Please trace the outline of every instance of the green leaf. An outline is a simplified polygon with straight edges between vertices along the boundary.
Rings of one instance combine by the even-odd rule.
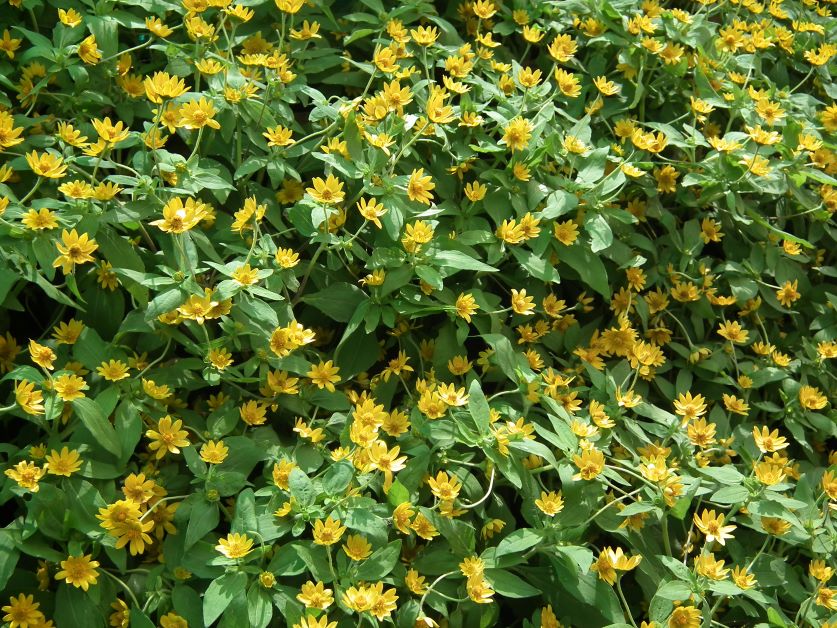
[[[145,321],[152,321],[160,315],[172,311],[181,305],[186,300],[186,293],[179,288],[175,288],[162,293],[156,296],[148,305],[145,311]]]
[[[254,583],[247,592],[247,602],[249,626],[253,628],[264,628],[270,623],[272,616],[272,602],[268,593],[258,583]]]
[[[356,286],[342,282],[338,282],[331,285],[319,292],[303,297],[302,301],[311,305],[336,321],[346,323],[351,319],[355,311],[366,298],[365,293]]]
[[[0,590],[4,590],[9,579],[13,573],[17,564],[20,555],[11,534],[6,530],[0,530]]]
[[[495,556],[498,557],[508,554],[521,553],[536,545],[542,541],[543,535],[537,531],[529,528],[524,528],[512,532],[500,541],[496,549]]]
[[[389,574],[393,569],[397,563],[401,552],[401,541],[397,540],[377,550],[357,568],[356,579],[364,581],[375,581],[380,580]]]
[[[206,535],[218,526],[220,519],[219,507],[217,503],[207,501],[202,494],[196,494],[188,499],[192,500],[188,523],[185,535],[184,545],[184,549],[188,550]]]
[[[120,440],[114,429],[97,403],[88,397],[73,400],[73,408],[83,424],[90,432],[96,440],[96,444],[115,456],[120,456],[121,452]]]
[[[591,251],[595,253],[608,248],[613,242],[613,233],[606,219],[601,214],[597,214],[587,220],[584,226],[586,231],[591,235]]]
[[[569,247],[558,244],[556,248],[559,259],[576,271],[583,282],[596,292],[609,299],[611,295],[607,276],[607,272],[603,263],[589,248],[581,244],[577,243]]]
[[[490,408],[481,387],[478,379],[474,379],[471,383],[469,389],[468,410],[478,429],[481,434],[486,435],[490,433]]]
[[[94,626],[105,625],[105,619],[101,612],[90,596],[79,588],[62,583],[58,585],[55,600],[55,609],[53,616],[61,619],[61,626]]]
[[[749,495],[748,489],[745,486],[737,485],[735,486],[727,486],[720,489],[711,495],[710,501],[720,504],[733,504],[745,501]]]
[[[234,598],[244,595],[247,579],[246,573],[238,572],[233,573],[227,573],[213,580],[206,589],[203,602],[203,618],[206,625],[212,624],[228,607]]]
[[[502,371],[513,382],[519,383],[521,379],[521,375],[531,375],[532,373],[525,356],[515,351],[510,341],[504,336],[500,334],[485,334],[483,337],[487,344],[494,349],[495,353],[494,358]]]
[[[310,478],[300,468],[294,468],[289,475],[289,486],[290,492],[299,506],[304,508],[313,504],[316,498],[316,491]]]
[[[323,489],[331,495],[338,496],[342,495],[346,490],[354,476],[354,468],[352,464],[345,461],[341,461],[330,466],[323,477]]]
[[[231,527],[234,532],[243,533],[254,532],[258,530],[258,524],[256,514],[256,509],[255,496],[253,490],[249,488],[243,491],[237,496],[235,514]]]
[[[464,270],[468,270],[480,272],[497,272],[498,269],[483,263],[464,253],[452,250],[439,251],[433,255],[432,261],[438,266],[449,270],[451,274]]]
[[[502,596],[514,598],[521,598],[532,597],[541,595],[541,591],[534,587],[518,576],[507,571],[496,569],[485,569],[485,575],[495,591]]]

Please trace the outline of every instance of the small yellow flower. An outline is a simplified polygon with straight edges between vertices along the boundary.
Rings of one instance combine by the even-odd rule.
[[[518,116],[510,121],[504,128],[504,134],[501,141],[513,152],[525,149],[531,137],[533,126],[528,120]]]
[[[202,445],[200,451],[200,458],[205,462],[209,464],[221,464],[226,458],[229,452],[229,448],[221,440],[215,441],[210,440]]]
[[[61,570],[56,573],[55,578],[87,591],[92,584],[96,584],[99,575],[96,569],[100,564],[98,561],[92,560],[92,555],[71,556],[64,560],[60,561]]]
[[[343,201],[345,197],[344,188],[344,183],[339,179],[333,175],[329,174],[325,180],[319,177],[315,177],[312,182],[313,187],[306,188],[306,192],[317,202],[326,205],[335,205]]]
[[[248,555],[252,550],[253,544],[253,540],[249,538],[246,534],[230,533],[225,537],[219,538],[218,543],[214,549],[229,559],[239,559]]]
[[[350,559],[354,561],[359,561],[364,560],[370,556],[372,552],[372,546],[362,535],[349,535],[346,539],[346,541],[342,547],[343,550]]]
[[[46,152],[40,154],[33,150],[26,154],[26,161],[33,173],[41,177],[58,179],[64,177],[68,166],[65,164],[61,156]]]
[[[330,515],[325,521],[318,519],[314,522],[313,532],[314,544],[328,546],[339,542],[347,527],[341,525],[341,521],[333,519]]]
[[[101,52],[98,48],[96,39],[94,35],[91,35],[87,37],[79,44],[77,53],[84,63],[90,65],[96,65],[101,60],[102,56]]]
[[[423,204],[430,205],[433,199],[433,194],[430,192],[436,187],[430,175],[425,176],[423,167],[412,171],[407,186],[407,192],[408,198],[412,201],[418,202]]]
[[[82,464],[79,452],[75,449],[71,450],[65,446],[59,451],[53,449],[50,454],[46,457],[46,469],[49,474],[69,477],[80,469]]]
[[[559,513],[564,507],[564,501],[561,492],[549,491],[550,492],[542,491],[540,495],[540,498],[535,500],[535,504],[545,515],[552,517]]]
[[[270,128],[262,135],[268,139],[268,146],[275,147],[291,146],[295,142],[292,138],[292,130],[280,125]]]
[[[171,453],[175,454],[180,453],[180,448],[189,445],[188,432],[181,429],[183,422],[179,419],[173,421],[168,414],[157,421],[156,430],[146,430],[145,436],[151,440],[149,447],[157,459],[163,458],[167,453]]]
[[[192,130],[196,129],[200,129],[207,126],[213,129],[220,129],[220,123],[214,119],[216,112],[215,108],[211,100],[202,97],[198,100],[192,100],[181,106],[179,111],[180,115],[178,126],[184,128]]]
[[[62,242],[55,245],[60,254],[53,263],[53,267],[61,267],[62,271],[65,275],[73,272],[76,265],[94,261],[92,253],[98,249],[98,244],[85,233],[80,236],[75,229],[68,232],[66,229],[62,231]]]
[[[76,375],[66,373],[57,377],[53,383],[53,387],[57,394],[63,401],[68,402],[85,397],[84,390],[88,389],[88,386],[84,379]]]

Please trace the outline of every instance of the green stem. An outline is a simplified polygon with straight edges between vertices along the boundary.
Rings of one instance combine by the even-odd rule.
[[[36,192],[39,188],[43,182],[43,177],[38,177],[35,184],[31,190],[19,201],[21,205],[25,204]]]
[[[616,582],[616,589],[620,600],[624,606],[625,614],[631,625],[635,628],[637,628],[637,624],[633,618],[629,605],[625,597],[621,587],[621,576],[618,576]]]

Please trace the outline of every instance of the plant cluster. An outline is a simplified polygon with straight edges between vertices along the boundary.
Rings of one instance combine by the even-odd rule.
[[[223,627],[477,626],[657,628],[837,626],[837,374],[837,103],[835,24],[831,0],[465,0],[452,2],[360,0],[10,0],[0,13],[0,400],[0,502],[6,515],[0,534],[1,620],[8,626]]]

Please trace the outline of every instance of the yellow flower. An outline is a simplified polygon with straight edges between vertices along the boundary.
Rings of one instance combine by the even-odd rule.
[[[16,402],[26,414],[35,415],[44,414],[43,393],[39,390],[34,389],[35,384],[24,379],[15,385],[15,396]]]
[[[216,441],[218,442],[210,440],[202,445],[200,451],[200,458],[205,462],[209,464],[221,464],[226,458],[229,452],[229,449],[222,440]]]
[[[97,373],[105,380],[113,382],[127,378],[129,375],[129,370],[127,364],[119,360],[110,359],[112,360],[102,362],[96,369]]]
[[[53,364],[56,358],[55,354],[51,348],[44,345],[41,345],[35,341],[30,339],[28,348],[30,353],[30,359],[36,364],[47,370],[53,370]]]
[[[343,181],[329,174],[325,180],[319,177],[315,177],[312,182],[313,187],[306,188],[306,192],[317,202],[326,205],[334,205],[343,201],[345,197]]]
[[[599,450],[594,448],[585,450],[579,455],[574,455],[573,461],[577,468],[578,466],[579,472],[573,476],[574,480],[584,479],[585,480],[591,480],[598,476],[604,469],[605,463],[605,459],[603,453]]]
[[[129,134],[129,129],[124,127],[123,123],[120,120],[113,124],[108,116],[103,119],[93,119],[91,123],[102,141],[111,144],[115,144],[127,138]]]
[[[778,518],[770,517],[761,517],[761,525],[764,531],[775,536],[781,536],[787,533],[792,528],[790,522]]]
[[[535,500],[535,505],[545,514],[551,517],[559,513],[564,507],[564,501],[561,492],[549,491],[550,492],[541,491],[540,498]]]
[[[611,585],[615,584],[617,575],[616,571],[628,571],[632,570],[641,562],[642,556],[638,555],[630,557],[624,554],[622,548],[618,548],[614,549],[608,546],[603,548],[598,557],[591,567],[593,571],[597,572],[599,579],[603,580]]]
[[[418,251],[423,244],[429,243],[432,239],[434,234],[434,230],[429,224],[422,220],[417,220],[406,225],[405,234],[401,240],[404,247],[408,252],[414,253]]]
[[[92,253],[98,249],[98,244],[85,233],[80,236],[75,229],[69,232],[66,229],[62,231],[62,243],[57,243],[56,246],[60,254],[53,263],[53,267],[61,267],[62,271],[65,275],[73,272],[76,265],[94,261]]]
[[[60,561],[61,570],[56,573],[55,578],[87,591],[91,584],[96,584],[99,575],[96,569],[100,564],[98,561],[92,560],[92,555],[71,556],[64,560]]]
[[[162,207],[163,218],[150,222],[151,225],[156,226],[162,231],[177,234],[190,230],[207,216],[207,204],[190,197],[184,202],[181,197],[173,197]]]
[[[305,0],[275,0],[275,4],[279,10],[289,14],[295,14],[301,9],[303,5]]]
[[[514,312],[523,315],[532,315],[534,312],[534,297],[528,296],[525,289],[520,290],[512,289],[511,292],[511,306]]]
[[[196,129],[200,129],[207,126],[214,129],[220,129],[220,123],[214,119],[216,111],[211,100],[202,97],[198,100],[192,100],[184,104],[180,108],[180,119],[178,123],[179,127],[192,130]]]
[[[689,605],[676,607],[673,611],[668,623],[668,628],[700,628],[702,620],[702,615],[699,609],[693,606]]]
[[[46,152],[39,154],[34,150],[26,154],[26,160],[32,172],[39,176],[47,178],[60,178],[64,177],[68,166],[63,161],[63,157]]]
[[[822,560],[813,560],[809,565],[809,574],[822,583],[827,583],[835,571]]]
[[[65,446],[59,452],[53,449],[50,454],[46,457],[46,469],[49,474],[69,477],[80,469],[82,464],[79,452],[75,449],[71,450]]]
[[[90,65],[96,65],[102,58],[101,52],[98,48],[96,39],[94,35],[90,35],[82,41],[79,45],[77,53],[84,63]]]
[[[286,248],[278,248],[275,254],[275,261],[282,269],[289,269],[295,267],[299,262],[299,254],[290,249]]]
[[[219,538],[218,543],[214,549],[229,559],[239,559],[244,557],[252,551],[253,541],[246,534],[230,533],[225,537]]]
[[[756,477],[762,483],[768,486],[772,486],[782,481],[786,476],[786,472],[784,464],[777,464],[767,461],[763,461],[758,463],[754,466]]]
[[[564,147],[569,153],[582,155],[586,153],[589,149],[583,142],[574,136],[568,134],[562,142]]]
[[[346,539],[346,541],[342,547],[347,556],[354,561],[359,561],[364,560],[370,556],[372,552],[372,546],[362,535],[349,535]]]
[[[725,540],[733,538],[732,531],[738,526],[732,525],[724,526],[725,516],[723,513],[716,515],[715,510],[704,509],[699,517],[696,511],[693,516],[693,521],[700,532],[705,535],[706,543],[709,544],[716,542],[725,546]]]
[[[249,426],[263,425],[266,421],[266,416],[267,406],[254,400],[249,400],[241,405],[239,409],[240,419]]]
[[[452,501],[456,499],[461,489],[461,484],[455,475],[448,476],[448,474],[440,470],[434,478],[430,477],[427,481],[433,495],[438,499],[442,501]]]
[[[88,386],[84,379],[76,375],[66,373],[57,377],[53,383],[53,387],[57,394],[63,401],[68,402],[85,397],[84,390],[88,389]]]
[[[744,590],[750,589],[757,585],[757,581],[754,575],[750,573],[746,567],[740,567],[736,566],[732,571],[731,577],[734,583],[740,588]]]
[[[519,116],[510,121],[504,128],[504,134],[501,141],[513,152],[525,149],[530,139],[533,128],[532,124],[527,120]]]
[[[483,20],[487,20],[494,16],[497,10],[492,0],[475,0],[472,4],[472,10],[477,17]]]
[[[263,134],[264,137],[268,139],[268,146],[275,147],[280,147],[292,145],[294,141],[292,138],[292,130],[281,125],[272,128],[268,128]]]
[[[657,191],[664,193],[671,193],[675,192],[677,188],[676,181],[680,174],[671,165],[667,165],[660,168],[655,168],[653,174],[657,182]]]
[[[579,235],[578,224],[572,220],[561,222],[555,222],[553,225],[553,233],[555,238],[565,246],[570,246],[575,242]]]
[[[339,368],[333,365],[333,361],[329,360],[312,366],[306,374],[307,377],[311,379],[311,383],[315,385],[320,389],[324,388],[332,392],[336,390],[334,385],[340,381]]]
[[[333,519],[330,515],[325,521],[318,519],[314,522],[313,532],[314,544],[320,545],[329,546],[339,542],[347,527],[341,525],[340,521]]]
[[[321,610],[325,610],[334,603],[333,590],[325,587],[324,583],[319,581],[315,583],[311,581],[308,581],[301,586],[300,593],[295,597],[307,608],[311,608]]]
[[[570,60],[577,50],[578,45],[569,34],[561,34],[556,36],[548,47],[548,52],[553,59],[560,63],[565,63]]]
[[[593,79],[594,84],[600,93],[606,96],[611,96],[619,93],[621,87],[612,81],[610,81],[604,76],[599,76]]]
[[[733,343],[742,344],[747,342],[749,334],[747,330],[742,327],[737,321],[724,321],[719,327],[717,332],[719,335]]]
[[[155,72],[153,76],[146,77],[144,81],[145,92],[148,100],[156,104],[161,104],[164,99],[173,99],[186,93],[189,89],[184,80],[175,76],[171,76],[166,72]]]
[[[431,46],[437,39],[439,35],[438,29],[434,26],[424,27],[426,26],[420,26],[416,29],[409,32],[414,42],[419,45],[425,47]]]
[[[436,187],[430,175],[425,176],[423,167],[412,171],[406,188],[408,197],[411,201],[419,202],[423,204],[430,205],[433,199],[433,194],[430,192]]]
[[[58,9],[58,15],[60,22],[66,26],[72,28],[82,23],[83,16],[74,9],[63,10],[65,9]]]
[[[188,431],[180,429],[183,423],[180,419],[173,421],[169,414],[159,419],[155,430],[148,429],[145,434],[151,441],[148,448],[155,453],[156,459],[161,459],[168,453],[180,454],[180,447],[189,446]]]
[[[42,612],[38,608],[40,604],[34,601],[34,595],[25,595],[21,593],[16,599],[14,596],[10,597],[9,604],[2,607],[2,611],[7,614],[2,617],[3,622],[9,622],[11,628],[36,628],[36,626],[45,625],[45,618]]]
[[[817,387],[806,385],[799,388],[798,398],[801,406],[806,409],[811,410],[818,410],[822,409],[827,405],[828,401],[827,397],[821,393],[821,392]]]
[[[365,198],[361,198],[357,205],[357,209],[364,219],[373,223],[378,229],[382,229],[382,224],[379,218],[386,214],[387,208],[385,207],[374,198],[368,200]]]
[[[28,461],[21,461],[12,467],[4,471],[5,475],[15,481],[20,487],[35,493],[39,491],[39,482],[46,472],[46,468],[37,466],[34,462]]]
[[[456,300],[455,307],[457,315],[470,323],[471,321],[471,317],[479,308],[473,296],[469,294],[461,293]]]
[[[174,30],[165,25],[160,18],[154,17],[146,17],[145,22],[146,28],[155,35],[161,38],[167,38]]]
[[[693,397],[690,391],[685,393],[681,393],[674,402],[675,414],[683,418],[683,424],[702,416],[706,413],[707,409],[704,396],[698,394]]]

